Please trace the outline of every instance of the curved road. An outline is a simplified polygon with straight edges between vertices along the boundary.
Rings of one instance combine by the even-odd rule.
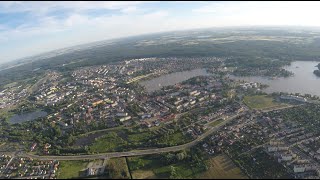
[[[196,139],[195,140],[185,144],[176,146],[161,148],[157,148],[141,150],[135,150],[127,152],[112,152],[96,154],[88,155],[66,156],[43,156],[35,155],[27,153],[20,153],[19,156],[26,157],[28,157],[41,160],[77,160],[96,159],[100,159],[116,157],[134,156],[161,153],[176,151],[177,151],[192,147],[218,129],[235,118],[245,113],[246,112],[241,112],[243,113],[237,114],[227,119],[218,125],[210,129],[201,135]]]
[[[96,159],[100,159],[118,157],[133,156],[144,155],[162,153],[177,151],[192,147],[221,127],[232,120],[241,115],[242,115],[248,111],[246,110],[239,114],[230,117],[214,127],[212,127],[207,131],[201,135],[196,139],[186,144],[169,147],[140,150],[135,150],[127,152],[112,152],[96,154],[86,155],[64,156],[42,156],[21,152],[20,151],[19,156],[26,157],[28,157],[41,160],[79,160]],[[281,107],[273,109],[263,111],[263,112],[267,112],[275,110],[277,110],[294,107],[295,106],[288,106],[284,107]]]

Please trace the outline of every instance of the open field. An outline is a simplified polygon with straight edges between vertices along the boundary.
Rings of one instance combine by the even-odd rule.
[[[155,159],[149,156],[137,156],[135,157],[127,157],[129,169],[130,169],[132,176],[133,179],[153,178],[155,179],[160,178],[158,173],[158,169],[162,167],[159,159]]]
[[[84,161],[60,161],[60,163],[58,173],[58,179],[62,179],[75,178],[79,177],[79,171],[80,171],[87,167],[88,162]]]
[[[209,123],[209,126],[214,127],[221,123],[222,121],[223,123],[223,119],[219,119],[213,122]]]
[[[136,142],[134,143],[144,142],[150,139],[152,136],[151,132],[142,132],[140,133],[128,134],[128,137],[127,138],[129,142]]]
[[[13,87],[17,85],[17,82],[14,82],[7,84],[2,87],[4,88],[8,88]]]
[[[180,132],[176,132],[173,134],[168,135],[170,136],[164,136],[159,139],[158,144],[163,144],[168,146],[172,146],[182,144],[192,140],[193,139],[188,138],[179,131]]]
[[[155,157],[147,156],[139,156],[135,157],[128,157],[128,165],[129,165],[133,180],[134,179],[141,179],[145,178],[147,179],[166,178],[166,179],[170,178],[171,172],[171,167],[172,165],[181,178],[195,178],[197,173],[201,172],[200,171],[199,169],[195,167],[191,167],[189,163],[181,162],[175,163],[165,164],[159,159]]]
[[[124,140],[130,142],[141,142],[145,140],[148,140],[152,134],[149,132],[128,132],[129,127],[117,126],[119,127],[110,128],[99,130],[92,131],[84,134],[81,134],[77,136],[77,140],[74,142],[74,146],[81,146],[90,145],[94,143],[96,138],[102,137],[107,134],[112,132],[117,133],[118,136]]]
[[[120,157],[122,158],[112,158],[108,160],[107,164],[107,168],[110,169],[110,168],[115,170],[112,170],[112,173],[109,174],[109,177],[115,179],[130,179],[129,169],[128,168],[125,157]],[[110,173],[110,170],[109,171]]]
[[[209,159],[208,162],[208,167],[209,169],[205,172],[202,173],[197,176],[197,178],[204,179],[247,179],[249,178],[245,176],[238,167],[236,167],[230,159],[225,155],[220,155]]]
[[[152,170],[135,170],[137,171],[133,171],[132,174],[132,178],[135,179],[155,179],[157,178]]]
[[[245,96],[243,100],[246,105],[253,109],[262,109],[266,108],[275,107],[280,105],[282,105],[274,101],[274,99],[265,95],[255,95],[253,96]]]
[[[5,108],[0,110],[0,118],[2,118],[6,121],[9,122],[9,120],[14,114],[14,113],[9,111],[14,108],[12,107],[8,107],[10,108]]]
[[[128,81],[127,84],[129,84],[133,82],[138,81],[142,79],[150,76],[156,74],[154,73],[149,73],[149,74],[138,76]]]
[[[189,166],[191,165],[182,162],[182,163],[171,164],[166,166],[161,166],[163,167],[156,168],[153,170],[157,177],[160,178],[170,178],[171,171],[171,167],[172,165],[175,169],[177,173],[182,178],[194,178],[194,173],[192,167]]]
[[[97,138],[89,148],[89,151],[92,152],[100,153],[103,152],[117,151],[117,150],[121,149],[122,146],[126,144],[126,141],[125,141],[115,133],[113,132],[107,134]]]

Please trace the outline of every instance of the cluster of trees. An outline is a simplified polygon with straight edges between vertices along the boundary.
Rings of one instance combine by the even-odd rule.
[[[160,155],[160,159],[163,164],[168,165],[181,162],[190,164],[192,167],[196,167],[201,169],[203,170],[207,170],[208,168],[204,160],[205,160],[205,157],[200,147],[194,147],[190,149],[190,151],[183,150],[176,153],[170,153],[162,154]]]
[[[267,58],[255,57],[233,57],[235,58],[230,58],[226,60],[226,66],[231,67],[237,67],[233,72],[234,75],[245,76],[255,75],[266,76],[274,76],[287,77],[292,75],[292,73],[280,67],[282,67],[286,65],[290,65],[290,61],[288,60],[283,60]]]
[[[319,77],[320,77],[320,63],[317,65],[318,69],[319,70],[314,70],[314,72],[313,73]]]
[[[18,107],[11,110],[9,111],[15,114],[19,114],[31,112],[36,110],[38,106],[37,105],[30,102],[26,100],[22,102],[21,102]]]
[[[198,85],[203,85],[201,84],[206,85],[208,84],[208,81],[206,81],[206,77],[204,76],[196,76],[198,77],[194,77],[182,82],[182,84]]]
[[[189,158],[189,156],[185,150],[182,151],[177,153],[172,153],[162,154],[162,155],[161,159],[162,163],[167,165],[181,161],[187,158]]]

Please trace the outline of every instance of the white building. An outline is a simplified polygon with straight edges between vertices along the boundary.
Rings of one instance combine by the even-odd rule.
[[[120,121],[121,122],[131,119],[131,116],[128,116],[121,118]]]

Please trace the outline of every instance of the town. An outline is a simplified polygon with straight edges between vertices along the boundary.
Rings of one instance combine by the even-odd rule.
[[[226,58],[209,57],[197,58],[173,58],[146,58],[127,60],[122,62],[104,65],[83,67],[67,73],[63,73],[56,71],[49,71],[34,84],[13,84],[4,88],[0,94],[3,99],[0,106],[5,115],[2,124],[9,128],[2,133],[4,140],[1,150],[6,153],[9,145],[14,147],[10,152],[20,152],[14,155],[2,154],[2,160],[1,177],[8,178],[24,177],[29,178],[56,178],[59,171],[59,160],[53,158],[46,161],[33,160],[30,155],[57,157],[80,155],[90,155],[115,152],[124,153],[134,149],[141,150],[172,147],[200,141],[201,150],[211,157],[222,153],[226,154],[248,177],[255,178],[272,177],[276,178],[287,177],[303,178],[310,177],[319,177],[319,170],[320,151],[317,143],[320,137],[317,131],[309,131],[303,122],[297,123],[289,120],[280,113],[289,109],[298,108],[302,106],[318,107],[317,98],[313,98],[306,95],[297,95],[282,93],[267,94],[262,91],[266,85],[254,82],[241,82],[228,78],[228,74],[233,72],[234,68],[225,67]],[[151,91],[139,83],[178,72],[186,72],[193,69],[205,69],[206,74],[192,77],[179,83],[161,87]],[[14,113],[23,114],[31,113],[37,110],[45,113],[30,120],[24,119],[17,123],[10,123],[8,116]],[[265,173],[256,173],[254,164],[264,165],[262,161],[266,163],[273,163],[282,168],[272,169],[265,168]],[[100,175],[105,173],[104,166],[100,165],[97,171],[88,170],[86,176]],[[256,105],[261,101],[270,101],[263,110]],[[262,153],[265,159],[254,158],[255,153]],[[17,106],[21,111],[15,111]],[[3,111],[10,108],[14,110]],[[275,171],[274,175],[269,173]]]

